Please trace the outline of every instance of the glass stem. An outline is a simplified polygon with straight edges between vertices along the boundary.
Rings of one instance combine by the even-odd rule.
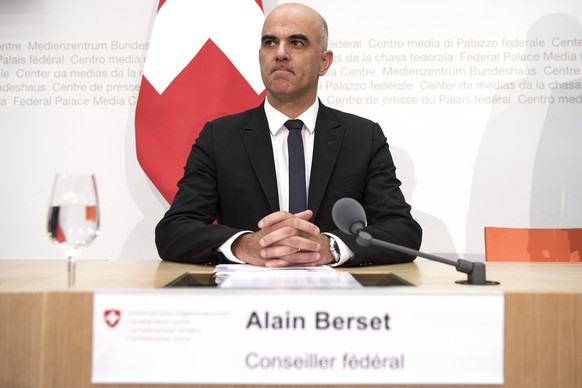
[[[70,287],[74,286],[75,282],[76,262],[74,257],[72,256],[67,256],[68,266],[68,286]]]

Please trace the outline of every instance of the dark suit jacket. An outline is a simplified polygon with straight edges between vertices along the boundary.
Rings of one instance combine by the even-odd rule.
[[[192,148],[183,177],[178,184],[179,189],[171,206],[156,228],[156,244],[161,258],[165,260],[194,263],[219,263],[225,260],[215,249],[240,230],[258,230],[257,222],[266,215],[279,210],[277,186],[270,134],[263,104],[255,109],[217,119],[206,124]],[[373,247],[364,248],[357,245],[354,238],[339,231],[332,220],[332,208],[336,201],[344,197],[354,198],[362,204],[367,214],[368,224],[366,230],[375,238],[419,249],[421,241],[422,230],[410,213],[410,208],[402,194],[386,139],[379,125],[366,119],[329,108],[321,104],[316,123],[311,177],[308,196],[308,208],[315,212],[312,221],[321,231],[335,234],[351,248],[356,255],[347,265],[387,264],[413,261],[414,257]]]

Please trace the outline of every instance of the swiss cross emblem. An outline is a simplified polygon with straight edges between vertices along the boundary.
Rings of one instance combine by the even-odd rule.
[[[116,309],[109,309],[104,311],[104,318],[105,322],[109,327],[114,328],[119,322],[121,318],[121,311]]]

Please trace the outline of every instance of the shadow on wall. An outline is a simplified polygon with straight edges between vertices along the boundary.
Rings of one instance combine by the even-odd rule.
[[[511,99],[509,103],[493,105],[488,123],[485,129],[474,167],[471,195],[466,227],[466,252],[482,252],[484,248],[483,233],[475,233],[486,226],[537,227],[576,227],[582,224],[582,154],[582,104],[574,99],[582,94],[578,80],[572,79],[563,68],[581,68],[582,62],[578,49],[575,58],[568,56],[575,51],[573,47],[555,46],[555,37],[564,40],[581,39],[582,27],[574,18],[563,14],[550,14],[541,18],[532,25],[527,35],[528,40],[539,39],[545,42],[544,47],[528,47],[524,54],[538,54],[540,59],[525,63],[530,74],[526,77],[509,82],[496,91],[496,96]],[[554,59],[544,55],[549,52],[555,53]]]
[[[27,14],[33,11],[38,11],[43,4],[43,0],[0,0],[0,14],[18,14],[22,13]]]
[[[554,102],[549,105],[537,148],[533,167],[530,212],[531,227],[582,227],[582,77],[573,78],[566,74],[555,83],[549,100]],[[540,20],[541,28],[547,21],[552,27],[551,36],[558,36],[569,41],[582,39],[582,25],[573,18],[556,15],[550,15],[545,19]],[[563,61],[561,65],[552,68],[568,73],[572,69],[577,69],[578,75],[582,69],[582,51],[578,45],[577,49],[563,49],[558,53],[571,60]]]
[[[155,227],[162,217],[164,213],[170,206],[143,172],[136,159],[135,148],[135,132],[133,122],[133,115],[130,115],[126,137],[126,175],[128,187],[136,205],[142,214],[143,218],[135,224],[133,229],[128,236],[122,250],[119,255],[118,259],[135,259],[142,260],[159,259],[155,243]]]
[[[412,205],[412,213],[414,218],[421,226],[423,230],[423,238],[421,250],[448,257],[457,258],[458,256],[451,235],[443,221],[433,215],[424,212]],[[401,189],[408,203],[412,203],[413,192],[416,186],[416,182],[414,162],[408,153],[399,148],[391,146],[390,149],[397,168],[397,174],[402,183]]]

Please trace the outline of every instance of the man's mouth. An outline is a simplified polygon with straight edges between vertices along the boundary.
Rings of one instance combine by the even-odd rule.
[[[282,72],[286,72],[293,73],[293,71],[291,69],[287,68],[276,68],[272,70],[271,73]]]

